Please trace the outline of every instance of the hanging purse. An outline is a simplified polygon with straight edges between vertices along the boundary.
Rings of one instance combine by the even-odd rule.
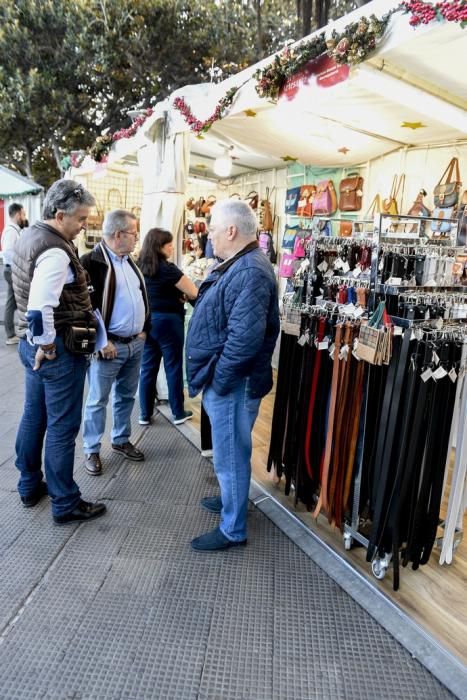
[[[216,203],[216,196],[212,195],[210,195],[207,199],[201,206],[201,211],[202,215],[207,216],[211,215],[210,214],[211,207]]]
[[[266,188],[266,198],[261,201],[262,210],[261,215],[261,228],[266,231],[273,231],[274,225],[274,217],[272,213],[270,199],[270,195],[269,188]]]
[[[339,236],[342,237],[352,237],[353,227],[352,221],[341,221],[339,227]]]
[[[454,216],[454,207],[445,208],[435,208],[432,215],[435,220],[431,222],[431,229],[433,237],[443,236],[449,233],[451,230],[452,225],[450,221],[445,221],[445,219],[452,219]]]
[[[332,180],[325,180],[318,183],[313,202],[313,213],[317,215],[324,215],[328,216],[334,214],[337,208],[337,197]]]
[[[353,173],[342,180],[339,186],[339,209],[342,211],[357,211],[361,210],[363,193],[363,178],[357,173]]]
[[[289,278],[293,276],[298,263],[297,264],[296,259],[293,254],[287,253],[282,253],[279,268],[279,276],[285,278]]]
[[[458,222],[457,237],[456,246],[463,246],[467,245],[467,189],[463,194],[458,210]]]
[[[439,207],[443,208],[448,207],[455,207],[458,202],[459,192],[461,188],[462,184],[460,177],[458,158],[452,158],[446,169],[440,179],[434,190],[434,201],[435,207]],[[455,174],[455,179],[452,178]]]
[[[300,195],[301,187],[295,187],[287,190],[286,194],[285,207],[285,214],[295,214],[296,212]]]
[[[189,210],[193,210],[195,206],[195,201],[194,197],[190,197],[187,201],[185,207]]]
[[[378,214],[382,212],[381,202],[381,198],[379,194],[376,194],[373,199],[367,212],[365,215],[365,219],[372,219]]]
[[[300,230],[298,226],[291,227],[286,225],[282,242],[282,248],[293,250],[294,246],[295,238],[299,230]]]
[[[300,190],[300,194],[296,212],[298,216],[306,218],[313,216],[313,202],[314,196],[316,192],[316,187],[313,185],[303,185]]]
[[[200,197],[195,203],[193,209],[194,207],[194,213],[196,217],[203,217],[203,213],[202,208],[205,202],[205,201],[204,197]]]
[[[253,210],[256,210],[258,206],[259,196],[257,192],[255,191],[251,191],[245,198],[245,200]]]
[[[405,182],[405,175],[403,174],[398,178],[397,174],[394,177],[393,182],[390,194],[388,198],[382,200],[382,213],[393,215],[398,215],[399,211],[398,199],[400,194],[403,195],[403,186]],[[400,191],[402,186],[402,192]]]
[[[416,199],[407,213],[408,216],[417,216],[430,217],[431,213],[427,206],[423,203],[423,199],[427,194],[425,190],[421,189]]]

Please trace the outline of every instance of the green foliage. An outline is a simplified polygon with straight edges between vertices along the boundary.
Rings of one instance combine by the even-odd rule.
[[[61,159],[71,151],[88,148],[100,133],[129,126],[128,109],[147,108],[182,85],[222,79],[282,47],[286,41],[295,39],[299,34],[295,0],[170,0],[0,0],[0,161],[36,178],[45,185],[59,175]]]

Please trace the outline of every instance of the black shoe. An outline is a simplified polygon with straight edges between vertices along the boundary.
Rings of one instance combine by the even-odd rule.
[[[30,495],[26,496],[20,496],[23,506],[27,508],[36,506],[39,502],[44,496],[48,495],[48,490],[46,482],[41,481],[34,491]]]
[[[176,416],[173,421],[175,425],[179,425],[184,423],[188,420],[191,420],[193,416],[193,412],[191,411],[184,411],[180,416]]]
[[[100,459],[99,453],[92,453],[84,456],[86,457],[84,466],[86,471],[91,475],[100,475],[102,472],[102,463]]]
[[[144,461],[145,458],[143,453],[133,445],[129,442],[122,444],[112,444],[111,446],[114,451],[121,453],[128,459],[135,461]]]
[[[212,531],[193,539],[191,543],[192,548],[197,551],[217,551],[239,546],[243,546],[247,544],[247,540],[237,541],[233,541],[224,536],[220,529],[218,527]]]
[[[201,499],[200,504],[204,509],[210,512],[218,514],[222,511],[222,501],[220,496],[214,497],[205,497]]]
[[[81,522],[90,520],[101,516],[105,514],[107,509],[105,504],[87,502],[80,499],[78,505],[71,511],[62,515],[54,515],[53,517],[55,524],[65,524],[75,522]]]

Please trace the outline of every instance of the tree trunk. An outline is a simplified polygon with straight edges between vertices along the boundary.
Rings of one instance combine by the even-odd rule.
[[[311,32],[311,28],[312,10],[313,0],[302,0],[302,37],[308,36]],[[316,0],[317,2],[320,0]]]
[[[256,17],[257,27],[257,57],[259,61],[263,57],[264,46],[263,37],[262,23],[261,4],[261,0],[255,0]]]
[[[318,29],[323,27],[327,25],[328,21],[330,5],[330,0],[315,0],[315,22]]]
[[[60,173],[60,176],[63,177],[64,173],[63,166],[62,168],[61,161],[61,156],[59,148],[55,138],[52,138],[51,141],[53,152],[57,167]]]
[[[24,144],[23,146],[25,151],[25,168],[27,176],[31,179],[33,179],[32,166],[32,153],[31,149],[28,144]]]

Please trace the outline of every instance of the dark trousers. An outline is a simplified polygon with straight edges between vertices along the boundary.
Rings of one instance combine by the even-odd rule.
[[[201,451],[209,450],[213,450],[211,425],[209,417],[204,408],[203,404],[201,404],[201,423],[200,427],[201,447]]]
[[[14,314],[17,307],[13,291],[11,266],[4,266],[4,278],[7,283],[7,294],[4,312],[4,320],[5,330],[7,338],[15,337]]]
[[[153,414],[156,395],[156,382],[162,357],[163,356],[169,394],[169,401],[174,418],[183,416],[184,410],[183,375],[184,316],[177,313],[151,313],[151,330],[147,337],[144,349],[141,367],[139,391],[140,405],[140,414],[142,418],[150,418]]]

